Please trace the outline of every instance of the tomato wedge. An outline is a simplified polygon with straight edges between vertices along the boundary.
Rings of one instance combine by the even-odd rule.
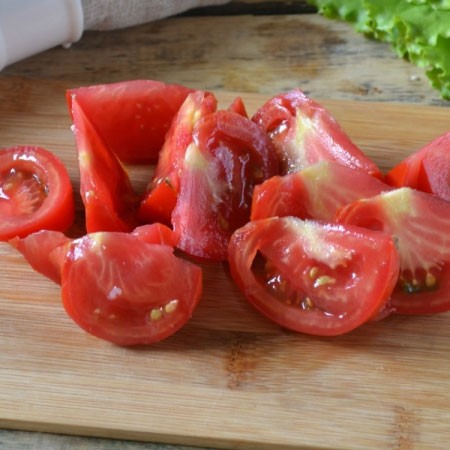
[[[231,275],[249,302],[264,315],[281,326],[298,332],[326,336],[339,335],[350,331],[377,316],[388,300],[397,280],[399,268],[399,258],[393,241],[388,234],[357,227],[303,220],[291,217],[265,219],[250,222],[234,233],[229,246],[229,258]]]
[[[435,139],[424,147],[406,158],[388,172],[385,177],[385,181],[395,187],[411,187],[425,192],[432,193],[450,202],[450,131]]]
[[[212,261],[226,260],[228,243],[233,232],[249,220],[252,195],[255,186],[278,172],[277,161],[270,141],[257,125],[244,116],[228,110],[221,110],[203,117],[194,128],[192,144],[188,147],[183,163],[180,181],[180,190],[175,208],[172,215],[172,223],[174,231],[179,238],[178,248],[195,257]]]
[[[139,208],[139,218],[145,223],[160,222],[170,226],[172,212],[175,207],[179,190],[180,179],[184,157],[188,147],[192,143],[194,126],[203,117],[215,111],[217,106],[217,99],[213,94],[205,91],[195,91],[187,96],[175,117],[167,134],[154,174]]]
[[[40,147],[32,146],[17,146],[0,150],[0,241],[6,241],[16,236],[23,237],[40,229],[47,229],[63,231],[69,228],[74,220],[74,204],[72,186],[67,170],[59,159],[49,151]]]
[[[359,200],[342,208],[337,215],[337,219],[340,223],[356,225],[384,231],[393,236],[400,255],[400,277],[391,298],[392,307],[395,312],[405,314],[420,314],[444,312],[450,310],[450,243],[447,232],[450,228],[450,203],[432,195],[409,188],[401,188],[367,199]]]
[[[120,160],[127,163],[155,163],[172,120],[186,97],[192,90],[184,86],[176,84],[167,84],[160,81],[150,80],[132,80],[120,82],[83,87],[68,90],[66,95],[70,113],[72,114],[72,103],[75,98],[101,138]]]
[[[119,345],[145,345],[160,341],[177,332],[190,318],[200,298],[202,289],[202,271],[199,267],[174,255],[172,246],[147,242],[142,238],[146,233],[97,232],[72,240],[62,270],[62,294],[63,304],[68,314],[82,329],[95,336]]]
[[[80,190],[85,210],[86,231],[90,233],[100,231],[130,231],[138,224],[137,213],[139,199],[132,186],[128,175],[123,165],[97,132],[75,97],[71,103],[78,157],[80,176]]]
[[[280,162],[281,174],[291,173],[323,160],[333,161],[351,168],[361,170],[373,176],[381,178],[381,172],[374,162],[359,149],[352,141],[329,111],[306,95],[301,90],[297,89],[276,96],[267,101],[254,115],[252,119],[271,137],[277,151]]]
[[[277,216],[294,216],[304,219],[333,220],[338,209],[347,204],[360,198],[370,197],[393,189],[380,180],[364,172],[352,169],[330,161],[323,161],[298,171],[282,176],[275,176],[255,187],[252,200],[251,219],[255,220]]]

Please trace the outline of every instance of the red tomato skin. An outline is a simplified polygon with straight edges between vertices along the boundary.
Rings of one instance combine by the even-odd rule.
[[[233,112],[237,113],[243,116],[244,117],[249,118],[249,116],[243,100],[240,96],[237,96],[230,105],[228,109],[229,110]]]
[[[87,235],[72,242],[62,271],[62,299],[65,310],[75,323],[92,335],[121,346],[148,345],[158,342],[172,335],[184,326],[191,317],[200,299],[202,290],[202,272],[200,267],[176,257],[171,246],[147,243],[138,235],[113,232],[101,232]]]
[[[392,189],[392,187],[362,171],[355,170],[330,161],[322,161],[299,171],[281,176],[275,176],[256,186],[253,195],[251,213],[251,220],[256,220],[271,217],[295,216],[304,219],[312,219],[332,221],[338,209],[351,202],[360,198],[370,197]]]
[[[74,96],[71,104],[78,157],[80,176],[80,191],[85,210],[85,221],[87,234],[99,231],[130,231],[138,225],[137,211],[139,199],[134,191],[127,173],[123,165],[99,135]]]
[[[183,102],[192,89],[178,84],[167,84],[160,81],[150,80],[131,80],[120,82],[75,88],[67,91],[66,96],[70,112],[72,115],[72,103],[75,98],[100,136],[122,162],[137,164],[156,162],[171,122]]]
[[[57,284],[61,284],[61,271],[69,244],[72,240],[61,232],[46,230],[43,230],[30,234],[23,238],[14,238],[8,242],[19,251],[34,270],[48,278]]]
[[[250,222],[233,234],[229,247],[230,272],[235,282],[251,305],[272,321],[285,328],[302,333],[324,336],[340,335],[351,331],[377,316],[388,300],[397,280],[399,267],[399,259],[393,241],[387,234],[350,226],[344,227],[338,224],[300,220],[292,217],[261,219]],[[320,262],[312,260],[311,270],[309,266],[308,251],[308,243],[315,243],[311,248],[323,257],[324,261],[338,249],[346,249],[341,262],[336,267],[336,280],[329,278],[316,278],[315,271],[324,266]],[[278,293],[282,298],[277,297],[277,289],[254,274],[252,269],[256,256],[260,253],[277,268],[270,281],[279,281]],[[300,304],[290,296],[296,292],[306,293],[313,306]],[[321,299],[314,298],[314,289],[327,288],[327,284],[337,292],[331,290]],[[316,230],[312,234],[308,231],[303,235],[297,235],[296,227]],[[339,270],[348,275],[339,280]],[[358,269],[364,272],[358,274]],[[337,308],[334,312],[330,308]]]
[[[383,231],[393,236],[400,255],[400,275],[390,300],[392,312],[409,315],[442,313],[450,310],[450,248],[447,237],[447,231],[450,224],[450,203],[433,195],[409,188],[404,187],[367,199],[359,200],[345,206],[338,212],[336,219],[339,223],[355,225]]]
[[[194,130],[193,144],[186,153],[180,183],[180,190],[172,218],[173,229],[179,238],[178,248],[192,256],[209,261],[223,261],[227,259],[227,249],[229,240],[234,230],[244,225],[250,218],[251,197],[255,186],[278,172],[278,166],[271,142],[258,126],[243,116],[231,111],[221,110],[204,117],[198,122]]]
[[[138,214],[141,221],[147,223],[160,222],[170,226],[172,212],[175,207],[178,194],[183,161],[187,148],[192,142],[195,124],[203,117],[215,111],[217,107],[217,99],[212,93],[205,91],[195,91],[187,96],[173,120],[165,140],[154,174],[140,205]]]
[[[307,96],[299,88],[289,92],[277,95],[269,100],[251,117],[271,138],[274,143],[280,161],[281,175],[294,172],[323,160],[333,161],[351,168],[364,171],[370,175],[381,178],[381,172],[374,162],[367,156],[354,144],[334,117],[321,105]]]
[[[75,211],[73,193],[70,177],[63,163],[52,153],[44,148],[33,146],[16,146],[0,150],[0,210],[2,217],[0,224],[0,241],[6,241],[15,237],[23,237],[41,229],[64,231],[70,227],[74,221]],[[41,193],[29,192],[25,181],[23,185],[18,178],[21,174],[42,186]],[[10,194],[8,189],[12,187],[14,193]],[[32,206],[32,211],[28,210],[28,206]],[[23,202],[18,195],[24,197]]]
[[[432,141],[422,148],[406,158],[389,171],[385,177],[385,181],[389,184],[395,187],[410,187],[425,192],[434,194],[445,200],[450,201],[450,132],[447,132]]]

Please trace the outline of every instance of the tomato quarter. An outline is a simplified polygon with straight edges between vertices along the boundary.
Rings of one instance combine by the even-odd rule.
[[[388,234],[357,227],[302,220],[292,217],[266,219],[251,222],[234,233],[229,246],[230,273],[245,296],[256,309],[276,323],[286,328],[305,333],[328,336],[342,334],[350,331],[376,316],[388,300],[397,280],[399,268],[399,258],[393,241]]]
[[[297,89],[276,96],[265,103],[255,114],[252,119],[271,137],[279,156],[282,175],[294,172],[323,160],[333,161],[351,168],[360,170],[377,177],[381,177],[380,171],[374,162],[356,146],[328,110],[307,96],[301,90]]]
[[[391,300],[394,311],[406,314],[438,313],[450,310],[450,243],[447,232],[450,228],[450,203],[432,195],[409,188],[400,188],[368,199],[359,200],[342,208],[336,217],[340,223],[351,224],[384,231],[393,236],[400,255],[400,276]]]
[[[148,233],[133,234],[113,232],[100,232],[90,234],[75,240],[70,244],[62,272],[62,294],[63,304],[68,314],[79,326],[92,335],[120,345],[140,345],[154,343],[174,334],[189,320],[200,298],[202,289],[202,272],[199,267],[175,256],[171,246],[151,243],[142,238]]]

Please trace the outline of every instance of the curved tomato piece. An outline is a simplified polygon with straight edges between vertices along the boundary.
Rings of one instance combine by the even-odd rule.
[[[432,195],[408,188],[401,188],[367,199],[359,200],[343,208],[337,215],[337,222],[382,230],[393,236],[400,255],[400,274],[398,282],[391,299],[392,307],[397,313],[408,314],[437,313],[450,310],[450,242],[447,237],[450,226],[450,203]]]
[[[203,117],[215,111],[217,106],[217,99],[212,93],[201,91],[196,91],[188,95],[175,117],[167,134],[153,177],[146,194],[141,202],[139,213],[140,219],[145,222],[161,222],[167,225],[171,225],[171,215],[176,203],[179,190],[180,178],[184,156],[188,147],[192,142],[195,124]]]
[[[281,175],[294,172],[323,160],[333,161],[351,168],[361,170],[373,176],[381,178],[381,173],[376,164],[359,149],[350,139],[333,116],[321,105],[308,97],[301,90],[297,89],[274,97],[264,104],[255,114],[252,119],[271,137],[277,151],[281,166]]]
[[[85,210],[86,229],[88,233],[99,231],[131,231],[137,224],[137,216],[138,198],[134,191],[127,173],[120,161],[102,139],[78,103],[77,98],[72,98],[72,114],[74,122],[74,131],[76,139],[80,176],[80,190]]]
[[[166,84],[160,81],[148,80],[133,80],[127,81],[76,88],[67,91],[67,101],[72,114],[72,103],[75,98],[102,139],[121,161],[129,163],[153,163],[157,161],[158,155],[172,120],[186,97],[192,90],[184,86],[175,84]]]
[[[190,318],[201,296],[202,282],[202,273],[200,267],[174,256],[171,246],[147,243],[138,236],[126,233],[100,232],[91,234],[75,240],[70,245],[68,255],[62,270],[62,294],[63,304],[68,314],[82,329],[95,336],[120,345],[135,345],[150,344],[164,339],[178,331]]]
[[[14,238],[8,242],[22,254],[33,269],[58,284],[61,284],[61,271],[69,244],[73,240],[65,236],[62,232],[47,230],[43,230],[30,234],[23,238]]]
[[[235,232],[230,242],[229,255],[231,275],[250,303],[265,316],[283,327],[303,333],[326,336],[339,335],[350,331],[376,316],[388,299],[397,279],[399,267],[399,259],[393,242],[388,234],[356,227],[307,221],[292,217],[266,219],[251,222]]]
[[[5,241],[17,236],[22,237],[44,228],[54,230],[63,231],[70,227],[74,220],[74,202],[71,182],[67,171],[63,164],[55,155],[43,148],[28,146],[17,146],[0,150],[0,240]]]
[[[183,163],[178,200],[172,215],[172,226],[179,239],[178,247],[189,254],[206,260],[226,260],[228,242],[233,232],[249,220],[251,201],[254,186],[277,173],[277,161],[270,141],[257,125],[241,115],[230,111],[221,110],[203,117],[195,126],[193,142],[188,148]]]
[[[251,214],[251,221],[276,216],[294,216],[304,219],[333,220],[338,209],[347,204],[360,198],[370,197],[392,189],[380,180],[361,171],[356,170],[328,161],[323,161],[296,172],[282,176],[275,176],[255,187],[253,195]]]
[[[450,200],[450,131],[435,139],[424,147],[403,160],[386,174],[385,181],[389,184],[396,187],[411,187],[425,192],[432,193],[446,200]]]

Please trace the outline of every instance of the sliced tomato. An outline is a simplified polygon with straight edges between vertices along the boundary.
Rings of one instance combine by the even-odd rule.
[[[142,201],[139,210],[139,218],[145,223],[160,222],[170,226],[172,212],[175,207],[179,190],[180,178],[184,156],[188,147],[192,142],[194,126],[201,118],[215,111],[217,106],[217,99],[211,92],[197,91],[188,95],[173,121],[161,152],[152,180]]]
[[[202,273],[199,267],[175,256],[170,246],[145,242],[140,235],[115,232],[100,232],[87,235],[72,242],[62,272],[62,294],[63,304],[68,314],[82,329],[99,338],[121,345],[140,345],[154,343],[174,334],[189,320],[201,296],[202,284]]]
[[[385,181],[395,187],[411,187],[425,192],[432,193],[446,200],[450,201],[450,131],[435,139],[424,147],[403,160],[386,174]]]
[[[72,240],[61,232],[48,230],[43,230],[30,234],[23,238],[14,238],[8,242],[22,254],[33,269],[58,284],[61,284],[61,270],[65,259],[69,244]]]
[[[148,80],[133,80],[114,83],[75,88],[67,91],[67,99],[70,113],[72,113],[72,103],[75,98],[99,136],[121,161],[129,163],[155,163],[172,120],[186,97],[192,90],[184,86],[176,84],[167,84],[160,81]]]
[[[71,182],[67,170],[63,164],[54,154],[43,148],[32,146],[17,146],[0,150],[0,240],[5,241],[17,236],[22,237],[41,229],[47,229],[63,231],[69,228],[74,220],[74,202]]]
[[[393,236],[400,255],[400,276],[391,300],[394,311],[404,314],[413,314],[436,313],[450,310],[450,242],[447,236],[450,228],[450,203],[432,195],[409,188],[401,188],[367,199],[359,200],[342,208],[336,217],[340,223],[351,224],[384,231]]]
[[[374,162],[359,149],[352,141],[329,111],[306,95],[301,90],[297,89],[289,92],[275,96],[263,105],[255,114],[252,119],[271,137],[277,151],[280,162],[282,175],[298,171],[303,168],[323,160],[333,161],[351,168],[364,171],[370,175],[380,178],[381,172]]]
[[[252,200],[251,221],[276,216],[294,216],[305,219],[333,220],[338,209],[347,204],[360,198],[370,197],[393,189],[380,180],[364,172],[352,169],[330,161],[323,161],[293,173],[282,176],[275,176],[255,187]]]
[[[399,258],[393,241],[388,234],[357,227],[303,220],[292,217],[284,217],[252,221],[234,233],[229,246],[229,258],[231,275],[249,302],[264,315],[281,326],[298,332],[326,336],[339,335],[350,331],[370,320],[380,312],[389,298],[398,276]]]
[[[132,186],[127,172],[123,165],[103,140],[94,127],[75,98],[72,98],[72,114],[74,122],[74,130],[77,147],[80,176],[80,189],[85,211],[86,231],[90,233],[98,231],[130,231],[138,224],[137,211],[139,200]]]
[[[240,114],[231,111],[221,110],[203,117],[197,124],[194,130],[192,143],[185,154],[180,182],[180,191],[172,217],[173,228],[179,239],[178,247],[193,256],[209,260],[226,260],[228,243],[233,232],[249,220],[251,201],[254,186],[277,173],[278,169],[277,161],[270,141],[258,126]]]

